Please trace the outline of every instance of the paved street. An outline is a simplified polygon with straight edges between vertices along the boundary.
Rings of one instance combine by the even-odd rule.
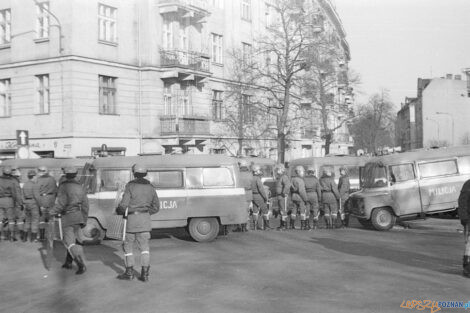
[[[151,242],[151,276],[148,284],[135,280],[131,282],[118,281],[114,277],[123,270],[119,241],[106,241],[102,245],[85,247],[89,270],[82,276],[76,276],[73,271],[61,269],[65,251],[58,242],[51,270],[47,271],[40,256],[40,244],[0,242],[1,261],[0,312],[16,313],[23,312],[114,312],[356,312],[410,312],[417,311],[399,307],[404,300],[469,301],[470,280],[461,277],[461,265],[463,249],[463,235],[456,230],[461,228],[458,220],[439,220],[435,229],[420,226],[434,225],[431,220],[412,223],[410,228],[395,228],[387,233],[363,229],[355,223],[349,229],[306,231],[232,233],[211,243],[200,244],[192,241],[180,230],[167,234],[155,233]],[[440,312],[457,312],[460,310],[443,308]]]

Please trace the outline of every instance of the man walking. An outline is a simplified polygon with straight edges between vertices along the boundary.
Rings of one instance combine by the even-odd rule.
[[[14,224],[15,212],[15,207],[22,205],[21,193],[18,193],[18,189],[15,182],[11,176],[12,170],[10,166],[5,166],[2,170],[2,176],[0,176],[0,219],[2,223],[2,229],[4,233],[4,239],[12,241],[16,239],[15,235],[13,234],[14,228]],[[7,219],[8,224],[3,223]]]
[[[253,229],[256,230],[258,229],[258,219],[260,214],[262,214],[264,221],[263,230],[270,229],[269,223],[269,219],[267,203],[268,197],[265,189],[263,184],[261,180],[262,173],[261,168],[257,163],[252,166],[253,177],[251,187],[253,198],[253,213],[252,217],[253,221]]]
[[[46,225],[50,224],[49,223],[49,211],[51,210],[55,203],[57,192],[57,187],[55,179],[49,175],[47,167],[43,166],[38,168],[38,176],[34,191],[36,199],[38,199],[38,204],[40,208],[40,217],[39,226],[40,236],[40,240],[44,240],[45,238]]]
[[[321,198],[321,189],[320,184],[318,179],[315,175],[315,170],[313,166],[309,166],[307,169],[307,174],[304,179],[308,202],[307,200],[307,210],[311,214],[313,222],[313,229],[317,229],[320,213],[319,206],[319,202]],[[308,229],[310,225],[306,225]]]
[[[346,202],[349,197],[350,186],[350,182],[347,168],[343,166],[344,167],[340,167],[339,172],[340,170],[340,176],[338,184],[338,189],[340,197],[339,201],[340,205],[338,213],[340,218],[341,223],[341,227],[349,226],[348,225],[349,217],[346,212],[345,208]]]
[[[242,186],[245,190],[246,208],[249,213],[251,207],[253,198],[252,191],[251,181],[253,180],[253,176],[249,168],[249,163],[245,160],[240,160],[239,164],[240,172],[240,182]],[[247,223],[246,223],[239,225],[236,230],[238,231],[245,232],[247,231]]]
[[[337,202],[339,199],[339,194],[337,186],[332,176],[332,171],[329,167],[324,168],[322,177],[320,179],[320,183],[322,191],[322,205],[327,226],[327,228],[333,228],[336,223],[338,207]]]
[[[287,205],[288,195],[290,191],[291,183],[289,178],[286,174],[285,168],[283,164],[279,164],[276,169],[277,178],[276,183],[276,192],[279,210],[280,211],[281,219],[280,223],[279,230],[287,230]]]
[[[126,184],[123,197],[116,211],[120,215],[125,215],[127,212],[127,227],[124,231],[126,232],[123,244],[123,248],[125,259],[125,265],[126,269],[124,273],[120,274],[117,278],[121,280],[131,280],[135,277],[133,269],[134,263],[133,247],[136,242],[141,251],[141,257],[140,259],[142,268],[141,273],[140,280],[144,282],[148,282],[149,276],[150,262],[149,243],[151,227],[151,215],[157,213],[160,208],[159,200],[155,189],[148,180],[144,178],[147,174],[147,167],[136,163],[133,167],[133,172],[135,179]]]
[[[296,176],[292,178],[292,185],[291,189],[292,193],[293,210],[291,213],[291,219],[290,221],[292,230],[296,228],[295,227],[296,213],[299,213],[301,218],[301,230],[307,230],[306,224],[307,216],[307,210],[305,204],[307,200],[307,194],[305,189],[305,185],[304,181],[305,171],[303,167],[299,165],[295,169]]]
[[[86,226],[89,208],[88,201],[85,190],[75,178],[78,172],[77,168],[71,167],[65,169],[66,178],[59,188],[57,198],[57,203],[49,212],[51,217],[59,214],[62,221],[63,242],[67,250],[66,260],[62,268],[71,269],[73,259],[77,263],[78,269],[76,272],[77,275],[85,273],[86,269],[82,244],[78,241],[80,229]]]
[[[38,199],[35,198],[34,193],[35,184],[34,177],[36,176],[36,172],[33,170],[29,170],[27,174],[28,181],[24,183],[23,188],[23,200],[25,215],[25,221],[24,230],[25,232],[24,237],[24,241],[27,241],[29,231],[30,233],[30,238],[31,242],[37,242],[37,235],[39,224],[39,207],[37,203]]]

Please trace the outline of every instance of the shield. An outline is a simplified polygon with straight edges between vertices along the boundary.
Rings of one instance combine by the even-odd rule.
[[[107,225],[106,236],[109,238],[119,240],[125,240],[125,231],[127,224],[127,208],[126,210],[125,216],[116,215],[112,215],[107,218]],[[123,185],[118,185],[118,189],[115,200],[114,205],[117,208],[122,198],[124,187]]]

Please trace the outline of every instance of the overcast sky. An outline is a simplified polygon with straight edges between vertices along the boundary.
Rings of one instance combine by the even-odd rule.
[[[362,82],[359,93],[355,98],[360,102],[365,102],[371,94],[378,92],[383,88],[388,89],[396,108],[400,108],[400,103],[404,102],[406,96],[415,97],[417,78],[428,78],[445,76],[446,73],[459,74],[465,79],[462,69],[470,67],[470,0],[333,0],[346,32],[352,58],[349,66],[360,74]]]

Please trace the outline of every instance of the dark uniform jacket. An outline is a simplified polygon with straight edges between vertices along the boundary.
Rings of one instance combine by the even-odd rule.
[[[249,171],[241,171],[240,174],[240,180],[241,184],[245,190],[245,194],[246,200],[247,201],[251,202],[253,198],[252,189],[252,184],[253,176],[251,172]]]
[[[15,181],[9,176],[2,175],[4,176],[0,176],[0,198],[1,200],[0,207],[7,208],[12,207],[16,205],[22,204],[21,195],[18,191]]]
[[[157,213],[160,208],[159,200],[155,189],[148,180],[141,178],[137,178],[126,184],[122,200],[118,208],[118,213],[124,214],[126,207],[128,210],[128,219],[126,232],[132,233],[143,232],[147,232],[151,231],[151,220],[150,215]]]
[[[41,207],[47,207],[45,208],[53,207],[55,203],[55,197],[57,193],[57,187],[55,179],[48,174],[38,177],[36,182],[34,191],[35,193],[35,198],[39,199],[38,204]]]
[[[251,182],[251,187],[253,195],[253,201],[258,202],[266,202],[268,199],[266,192],[266,191],[260,177],[258,176],[253,176],[253,178]]]
[[[462,225],[466,225],[466,224],[470,223],[470,180],[468,180],[463,184],[458,201],[458,214]]]
[[[308,200],[307,195],[305,188],[305,186],[304,179],[300,177],[293,177],[291,183],[292,181],[292,188],[291,186],[292,196],[292,200],[295,201],[302,201],[306,202]]]
[[[304,176],[305,187],[307,194],[309,202],[316,203],[321,200],[321,187],[318,179],[314,176],[306,176],[305,178]]]
[[[322,203],[336,203],[337,201],[340,197],[338,189],[336,184],[334,180],[331,176],[327,176],[325,175],[320,178],[320,183],[322,191]]]
[[[57,199],[57,203],[51,211],[52,215],[60,213],[62,216],[62,226],[65,227],[73,225],[81,225],[86,223],[88,216],[89,208],[88,199],[85,191],[78,181],[74,179],[66,179],[61,185],[58,191]]]
[[[276,195],[278,196],[285,197],[289,194],[290,190],[291,184],[289,177],[285,174],[282,174],[278,180],[276,182]]]
[[[27,209],[31,209],[31,207],[36,207],[36,203],[40,200],[35,198],[34,190],[35,186],[35,182],[31,180],[29,180],[23,184],[23,200],[25,205],[27,205]]]
[[[348,199],[349,195],[350,185],[349,176],[345,175],[339,178],[338,186],[338,190],[340,195],[341,200],[345,201],[346,200]]]

